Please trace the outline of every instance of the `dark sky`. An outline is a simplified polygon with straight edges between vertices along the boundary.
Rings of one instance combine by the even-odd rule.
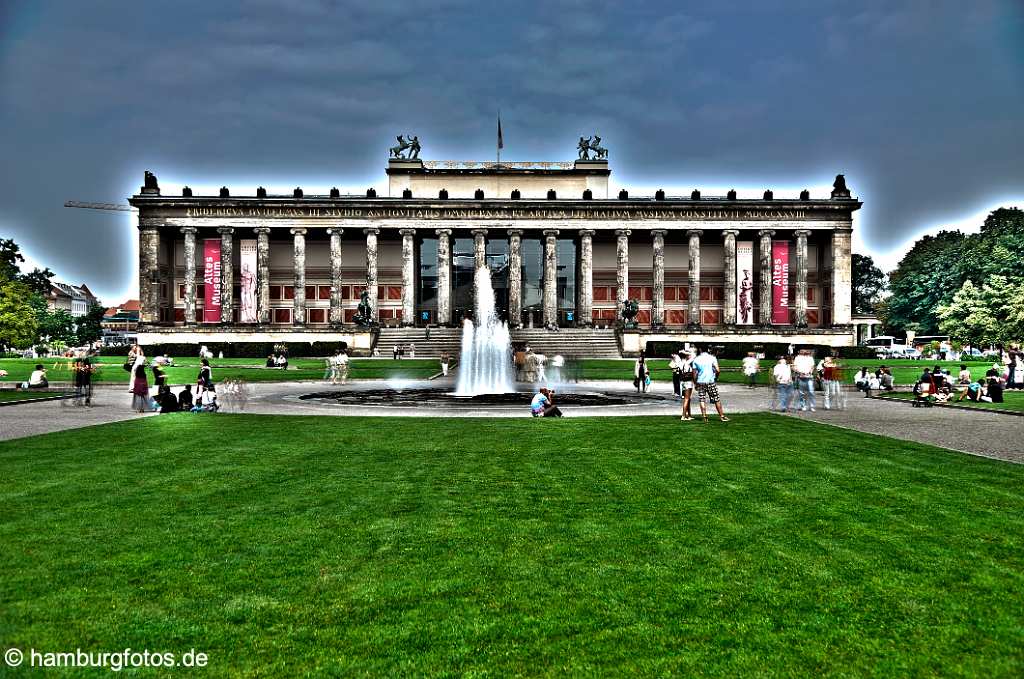
[[[235,193],[253,193],[258,183],[283,192],[301,184],[307,192],[385,186],[386,150],[399,132],[417,133],[426,159],[493,159],[496,111],[501,110],[508,160],[570,160],[579,136],[599,132],[610,151],[613,183],[640,193],[662,187],[679,191],[739,188],[740,195],[793,194],[805,186],[823,196],[838,171],[865,203],[855,225],[855,246],[891,267],[915,235],[949,224],[969,226],[998,204],[1024,204],[1024,1],[921,2],[563,2],[509,3],[445,0],[390,2],[274,1],[46,2],[0,0],[0,237],[14,237],[32,258],[72,282],[85,281],[109,303],[136,294],[133,216],[62,208],[66,199],[121,203],[139,188],[145,168],[156,172],[166,192],[186,184],[209,191],[227,183]]]

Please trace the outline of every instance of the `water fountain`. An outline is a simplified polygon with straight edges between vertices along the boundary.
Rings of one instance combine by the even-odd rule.
[[[494,394],[511,393],[516,391],[512,373],[511,356],[511,340],[507,324],[498,318],[495,308],[495,298],[490,276],[490,268],[485,266],[476,272],[475,288],[478,292],[474,317],[479,325],[469,320],[464,320],[460,360],[455,395],[460,396],[475,396],[483,394]]]

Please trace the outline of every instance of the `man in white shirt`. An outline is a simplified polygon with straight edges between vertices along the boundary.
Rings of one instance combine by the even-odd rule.
[[[692,363],[696,376],[696,386],[703,420],[707,423],[706,402],[710,401],[715,406],[721,421],[726,422],[730,420],[724,414],[716,382],[720,371],[717,359],[714,355],[702,351],[697,347],[697,356]]]
[[[777,387],[779,411],[783,412],[788,412],[789,407],[792,396],[793,379],[792,370],[785,357],[780,357],[773,369],[772,375]]]
[[[754,352],[748,352],[747,356],[742,361],[742,370],[748,382],[748,388],[754,388],[756,383],[756,378],[759,371],[759,362]]]
[[[798,391],[802,402],[801,410],[806,411],[809,405],[811,413],[815,411],[814,381],[813,383],[814,360],[809,350],[804,349],[800,351],[794,360],[793,365],[793,369],[796,374],[796,382]]]

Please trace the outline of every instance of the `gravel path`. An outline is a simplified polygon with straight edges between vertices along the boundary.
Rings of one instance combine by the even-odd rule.
[[[933,445],[957,451],[1024,464],[1024,418],[979,411],[934,408],[916,409],[907,404],[865,398],[851,391],[847,396],[847,409],[840,411],[795,412],[789,415],[864,432]],[[376,388],[390,386],[384,380],[351,384],[346,387],[326,387],[322,382],[264,383],[250,385],[251,394],[244,404],[228,397],[223,399],[224,411],[266,414],[353,416],[358,415],[476,417],[530,417],[526,407],[482,407],[379,406],[365,407],[298,400],[300,395],[327,389],[357,390],[369,386]],[[11,439],[141,417],[130,410],[131,397],[121,385],[97,388],[92,408],[77,407],[66,401],[35,403],[0,408],[0,440]],[[634,405],[568,408],[565,416],[679,415],[680,403],[672,398],[670,385],[654,383],[651,395],[665,397]],[[770,405],[771,393],[766,387],[752,390],[736,385],[719,385],[726,414],[765,411]],[[564,390],[633,393],[630,383],[608,381],[565,386]],[[412,386],[446,386],[442,381],[406,383]],[[694,401],[693,412],[699,416],[699,408]],[[716,425],[716,418],[709,410],[709,416]],[[679,426],[696,426],[697,421]]]

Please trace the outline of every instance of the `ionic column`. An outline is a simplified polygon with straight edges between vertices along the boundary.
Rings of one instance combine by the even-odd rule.
[[[651,232],[653,249],[653,285],[652,294],[651,325],[652,329],[661,329],[664,325],[664,237],[666,232],[662,230],[655,230]]]
[[[415,324],[415,294],[416,290],[415,281],[415,268],[414,243],[415,229],[401,229],[402,241],[402,318],[401,325],[410,326]]]
[[[758,232],[760,239],[759,250],[761,281],[759,299],[760,303],[759,322],[761,326],[770,326],[772,315],[772,239],[775,230],[762,230]]]
[[[509,239],[508,243],[509,255],[509,278],[508,282],[509,308],[509,327],[514,328],[522,328],[522,263],[521,244],[522,230],[510,228],[507,232]]]
[[[480,229],[472,230],[474,238],[474,268],[473,291],[473,304],[474,322],[479,323],[482,319],[477,318],[477,314],[480,292],[478,275],[481,269],[486,266],[486,243],[487,229]]]
[[[558,309],[557,288],[557,252],[556,243],[557,230],[545,230],[543,233],[545,237],[543,297],[543,321],[546,329],[553,329],[558,327],[557,313]]]
[[[727,229],[723,231],[724,302],[724,324],[729,325],[735,325],[737,318],[736,253],[736,238],[739,233],[738,230]]]
[[[375,227],[363,229],[366,237],[366,290],[371,308],[371,322],[375,323],[378,319],[378,279],[377,274],[378,252],[378,240],[379,228]]]
[[[156,323],[159,319],[159,259],[160,235],[158,225],[158,221],[147,218],[140,218],[139,263],[140,321],[145,324]]]
[[[290,230],[294,237],[293,264],[294,269],[293,318],[293,324],[297,326],[304,325],[306,320],[306,301],[305,292],[306,274],[305,270],[306,264],[306,245],[305,240],[306,228],[295,228]]]
[[[833,232],[832,245],[833,273],[832,290],[833,297],[832,322],[833,326],[842,326],[849,325],[851,321],[852,287],[852,260],[851,247],[852,229],[837,229]]]
[[[233,318],[233,227],[222,227],[217,229],[221,236],[221,324],[232,324]]]
[[[437,323],[442,326],[451,325],[451,261],[450,238],[452,233],[452,229],[438,229],[434,232],[438,235],[437,248]]]
[[[621,311],[624,302],[628,299],[629,274],[629,261],[628,238],[631,232],[629,229],[616,230],[617,241],[616,248],[617,278],[616,276],[617,288],[617,316]]]
[[[258,313],[257,318],[259,324],[270,324],[270,298],[269,294],[270,274],[270,249],[269,236],[271,229],[267,227],[257,227],[253,230],[257,233],[257,309]]]
[[[329,321],[332,326],[340,326],[343,322],[342,295],[342,240],[343,228],[331,227],[326,230],[330,238],[330,256],[331,276]]]
[[[576,322],[578,326],[589,327],[593,326],[593,248],[592,237],[596,231],[585,229],[579,231],[580,241],[580,261],[579,266],[580,278],[577,282],[577,295]]]
[[[807,327],[807,282],[808,275],[807,256],[807,240],[810,230],[798,230],[793,233],[796,237],[795,255],[796,265],[795,308],[796,326],[801,327]]]
[[[193,227],[181,227],[181,231],[184,235],[184,270],[185,303],[184,314],[186,326],[194,326],[196,322],[196,237],[197,229]]]
[[[688,230],[688,240],[688,327],[695,328],[701,326],[700,307],[700,269],[701,265],[700,248],[700,238],[703,230]]]

